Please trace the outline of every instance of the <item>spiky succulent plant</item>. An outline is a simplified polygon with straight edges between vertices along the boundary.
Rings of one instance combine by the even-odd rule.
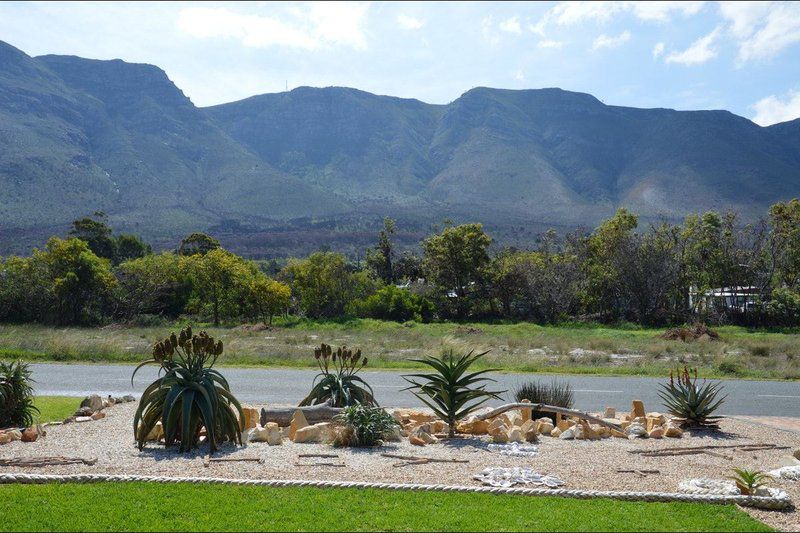
[[[367,358],[363,357],[360,350],[353,351],[344,346],[340,347],[334,352],[331,346],[323,343],[320,347],[314,349],[314,356],[321,372],[316,376],[310,394],[300,402],[300,406],[306,406],[328,402],[335,407],[344,407],[357,404],[366,405],[376,405],[372,388],[361,377],[356,374],[367,365]]]
[[[244,418],[241,405],[230,391],[230,386],[222,374],[212,368],[218,358],[223,352],[223,344],[202,331],[195,336],[189,326],[178,334],[172,333],[168,338],[156,343],[153,349],[153,358],[142,363],[135,369],[133,375],[142,367],[149,364],[159,365],[163,374],[145,389],[134,418],[134,433],[140,449],[144,447],[147,437],[160,420],[163,426],[165,444],[169,446],[180,441],[180,452],[186,452],[197,446],[201,430],[205,428],[211,452],[216,451],[220,443],[226,441],[241,444],[241,422]]]
[[[735,468],[733,469],[734,475],[728,477],[734,481],[741,494],[746,495],[754,495],[759,488],[765,486],[766,480],[771,479],[771,476],[759,470],[752,470]]]
[[[721,416],[713,415],[724,402],[725,396],[719,397],[723,386],[719,383],[712,383],[704,381],[698,385],[698,371],[694,369],[694,379],[690,374],[689,370],[685,365],[683,370],[670,371],[669,383],[661,385],[662,389],[658,393],[669,413],[681,420],[684,426],[716,426]]]

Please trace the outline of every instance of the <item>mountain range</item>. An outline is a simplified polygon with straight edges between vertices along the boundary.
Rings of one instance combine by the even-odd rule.
[[[445,106],[339,87],[304,88],[198,109],[158,66],[50,55],[34,57],[0,41],[0,253],[25,252],[51,234],[64,234],[72,219],[100,210],[107,212],[115,229],[136,232],[162,246],[172,245],[189,231],[209,230],[233,248],[258,257],[302,252],[324,245],[340,248],[371,238],[383,215],[396,217],[410,242],[442,219],[482,221],[502,239],[519,245],[547,227],[569,228],[595,224],[622,205],[649,219],[678,219],[694,211],[735,209],[747,220],[763,215],[770,204],[800,194],[800,119],[764,128],[727,111],[682,111],[609,106],[590,95],[557,89],[515,90],[473,88]]]

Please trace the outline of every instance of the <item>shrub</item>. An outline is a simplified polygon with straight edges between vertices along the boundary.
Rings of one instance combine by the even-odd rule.
[[[489,369],[471,373],[466,373],[470,366],[488,352],[475,354],[474,350],[459,356],[451,349],[444,351],[440,357],[427,357],[411,360],[431,367],[435,372],[414,374],[402,377],[412,385],[404,390],[413,390],[414,395],[429,407],[441,418],[449,424],[449,437],[454,436],[456,423],[486,402],[492,399],[500,399],[499,395],[506,391],[487,391],[485,384],[475,386],[476,384],[495,381],[482,375],[496,370]]]
[[[218,450],[219,444],[225,441],[241,444],[241,422],[244,418],[241,405],[231,393],[228,383],[220,373],[212,368],[223,349],[222,341],[216,341],[205,332],[193,336],[191,327],[187,327],[177,335],[173,334],[153,347],[153,359],[143,362],[135,369],[133,374],[146,364],[158,364],[164,374],[146,388],[141,398],[134,420],[134,433],[140,449],[144,446],[147,436],[160,420],[163,426],[165,444],[169,446],[180,440],[180,452],[186,452],[197,446],[201,428],[205,427],[211,452]]]
[[[543,404],[563,407],[566,408],[572,408],[574,400],[573,390],[567,381],[561,381],[554,379],[548,384],[538,381],[528,382],[517,388],[514,393],[516,401],[519,402],[525,399],[534,404]],[[534,420],[544,416],[550,418],[555,422],[556,414],[543,412],[533,410]]]
[[[737,487],[743,495],[754,495],[758,489],[764,486],[766,480],[771,478],[771,476],[759,470],[752,470],[733,468],[734,475],[728,477],[735,482]]]
[[[723,404],[725,397],[718,398],[722,385],[718,383],[710,383],[704,382],[698,386],[697,382],[698,378],[696,369],[694,370],[695,378],[691,379],[687,366],[681,371],[676,371],[677,379],[671,370],[669,384],[661,384],[662,389],[658,393],[668,411],[674,416],[683,420],[683,425],[694,426],[715,426],[719,417],[712,414]]]
[[[752,356],[759,357],[767,357],[770,355],[771,349],[768,344],[758,344],[750,346],[749,350]]]
[[[772,325],[789,326],[797,326],[800,322],[800,294],[787,288],[777,288],[772,293],[771,299],[766,305],[766,312]]]
[[[13,427],[27,427],[32,425],[34,421],[34,414],[40,412],[33,404],[33,392],[31,374],[27,363],[17,361],[12,363],[0,362],[0,428]]]
[[[335,439],[334,445],[339,446],[365,447],[379,445],[386,434],[398,425],[397,421],[382,408],[363,405],[353,405],[344,408],[343,412],[336,417],[336,422],[341,422],[344,426]]]
[[[418,322],[429,322],[434,315],[434,304],[422,296],[413,293],[407,290],[398,288],[390,284],[382,288],[375,293],[364,299],[355,301],[351,306],[351,312],[360,317],[371,318],[404,322],[412,320]]]
[[[315,348],[314,355],[321,372],[315,377],[311,392],[301,401],[300,406],[306,406],[329,402],[334,407],[344,407],[357,404],[370,405],[376,405],[372,389],[357,373],[367,365],[368,358],[362,358],[360,350],[353,351],[344,346],[338,348],[334,353],[331,346],[323,343],[319,348]]]

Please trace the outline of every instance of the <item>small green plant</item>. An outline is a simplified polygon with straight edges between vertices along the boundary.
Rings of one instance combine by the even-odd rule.
[[[506,391],[488,391],[485,384],[476,386],[476,384],[495,381],[483,375],[496,369],[489,369],[470,373],[466,372],[472,364],[488,352],[474,354],[474,350],[462,355],[458,355],[450,349],[443,352],[440,357],[427,357],[411,360],[433,368],[435,372],[414,374],[402,377],[412,385],[403,390],[412,390],[414,395],[429,407],[443,420],[449,424],[449,438],[454,436],[456,423],[474,411],[481,405],[492,399],[501,399],[499,395]]]
[[[752,470],[733,468],[734,475],[727,477],[734,481],[741,494],[746,495],[754,495],[758,489],[764,486],[767,479],[771,479],[771,476],[759,470]]]
[[[705,381],[698,386],[698,371],[694,368],[694,378],[691,377],[688,369],[685,365],[682,371],[675,370],[676,378],[671,370],[669,383],[661,385],[662,389],[658,393],[669,413],[678,418],[683,420],[683,424],[687,426],[716,426],[718,419],[723,417],[713,415],[724,402],[725,396],[719,397],[722,387],[721,383],[709,383]]]
[[[751,346],[750,346],[749,350],[752,356],[759,357],[769,357],[771,352],[770,346],[766,344],[756,344]]]
[[[385,435],[395,427],[399,425],[397,421],[382,408],[364,405],[352,405],[345,408],[335,419],[343,426],[337,434],[334,445],[339,446],[362,447],[375,446],[381,444]]]
[[[548,384],[538,381],[534,381],[523,384],[515,390],[514,395],[517,402],[524,400],[528,400],[534,404],[543,404],[563,407],[568,408],[572,408],[574,400],[573,390],[568,382],[555,379]],[[534,410],[533,414],[534,420],[543,417],[548,417],[555,421],[556,416],[552,413],[541,412]]]
[[[357,404],[368,405],[376,405],[372,388],[361,377],[356,374],[367,365],[368,358],[362,356],[360,350],[353,351],[344,346],[340,347],[334,352],[331,346],[323,343],[319,348],[315,348],[314,355],[321,372],[316,376],[310,394],[300,402],[300,406],[306,406],[324,403],[329,401],[332,407],[344,407]]]
[[[9,362],[0,362],[0,428],[13,427],[27,427],[32,425],[34,421],[34,414],[38,414],[39,410],[34,406],[31,373],[27,363],[21,361]]]
[[[158,364],[164,374],[146,388],[142,395],[133,423],[135,437],[141,450],[144,446],[147,437],[160,420],[163,427],[165,444],[169,446],[180,440],[180,452],[186,452],[197,446],[201,430],[205,426],[210,451],[216,451],[220,443],[226,441],[241,444],[241,422],[244,418],[240,402],[232,395],[228,382],[220,373],[212,368],[218,358],[223,352],[223,344],[203,331],[194,336],[189,326],[177,335],[173,334],[153,347],[153,358],[142,363],[135,369],[133,375],[142,367],[149,364]]]

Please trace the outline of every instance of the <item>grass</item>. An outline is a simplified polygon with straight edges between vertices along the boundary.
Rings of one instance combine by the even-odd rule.
[[[718,378],[800,379],[800,334],[796,331],[768,331],[729,326],[714,329],[722,336],[720,341],[685,342],[659,338],[663,330],[624,325],[619,327],[579,323],[556,326],[544,326],[528,323],[459,323],[403,324],[366,319],[323,322],[293,319],[277,321],[275,328],[258,331],[232,327],[207,327],[211,335],[224,341],[226,348],[219,364],[230,366],[255,366],[314,367],[313,348],[321,342],[359,347],[369,359],[371,368],[414,368],[409,358],[438,352],[444,347],[487,349],[491,351],[481,362],[482,366],[521,372],[651,376],[664,377],[675,365],[697,366],[705,377]],[[70,362],[135,363],[148,357],[153,341],[184,325],[184,323],[151,327],[59,328],[35,325],[0,325],[0,359],[21,358],[33,361]]]
[[[38,417],[38,422],[42,423],[56,421],[60,421],[70,416],[76,411],[80,404],[81,398],[62,396],[36,396],[34,399],[34,404],[41,411]]]
[[[237,486],[170,485],[137,483],[104,483],[83,485],[0,485],[1,530],[48,531],[285,531],[562,531],[770,531],[768,527],[733,506],[679,503],[646,503],[480,494],[397,492],[367,489],[272,488]]]

